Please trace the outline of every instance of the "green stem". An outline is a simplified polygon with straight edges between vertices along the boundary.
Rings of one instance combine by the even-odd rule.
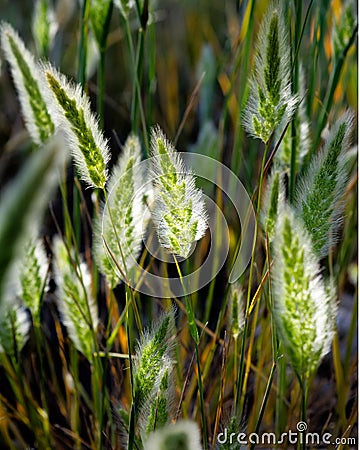
[[[188,317],[189,326],[191,335],[194,341],[195,347],[198,376],[197,376],[200,401],[200,407],[202,419],[202,426],[203,446],[204,450],[208,448],[207,425],[205,412],[204,401],[203,387],[202,378],[201,363],[199,349],[199,336],[195,320],[194,312],[192,307],[191,300],[186,293],[186,289],[184,285],[181,270],[175,255],[174,254],[174,259],[180,280],[181,283],[184,290],[184,294],[186,303],[186,309]]]
[[[252,283],[257,239],[257,226],[255,228],[252,251],[248,284],[247,297],[245,315],[244,327],[242,336],[241,351],[239,362],[239,368],[236,386],[236,395],[234,405],[234,411],[235,415],[240,415],[239,406],[243,402],[239,402],[240,398],[240,393],[245,391],[242,386],[243,382],[245,367],[245,363],[244,359],[246,339],[248,327]],[[257,204],[256,213],[259,214],[261,203],[261,196],[263,179],[266,160],[271,144],[271,137],[265,147],[261,168],[259,180]]]
[[[292,71],[292,91],[295,95],[298,91],[299,65],[297,56],[300,46],[301,40],[300,35],[300,31],[302,15],[302,0],[295,0],[295,22],[294,43],[294,47],[296,46],[295,54],[293,58]],[[295,188],[296,167],[297,151],[297,128],[296,124],[297,118],[297,110],[293,117],[291,124],[291,156],[290,167],[289,190],[289,196],[290,202],[292,202]]]
[[[348,43],[341,53],[334,66],[332,71],[326,92],[326,96],[324,102],[324,108],[322,109],[320,117],[318,121],[318,127],[316,131],[316,136],[314,140],[313,145],[310,150],[307,160],[307,164],[311,157],[315,152],[318,147],[321,137],[322,132],[325,126],[331,106],[336,88],[338,84],[343,66],[348,52],[355,41],[358,29],[358,25],[356,25],[350,38]]]
[[[102,130],[104,123],[104,103],[105,81],[105,77],[106,49],[100,49],[100,58],[98,70],[98,87],[97,106],[97,110],[99,121],[99,125]]]
[[[307,409],[308,389],[308,384],[307,380],[304,376],[301,382],[301,396],[302,394],[301,403],[301,421],[307,424]],[[305,440],[303,435],[303,439],[299,441],[301,442],[300,445],[301,450],[306,450],[306,438]]]
[[[132,300],[129,300],[129,287],[127,287],[126,298],[126,311],[127,309],[126,317],[126,331],[127,335],[129,363],[130,377],[130,383],[131,387],[132,399],[129,421],[128,450],[132,450],[134,448],[135,436],[136,414],[136,409],[135,404],[136,406],[135,390],[133,368],[133,364],[131,352],[131,344],[130,323],[129,319],[130,307],[129,309],[130,304],[128,303]]]
[[[277,388],[276,405],[275,428],[276,435],[280,436],[284,429],[286,425],[286,411],[284,403],[284,398],[286,394],[286,361],[285,357],[281,355],[281,343],[279,346],[279,357],[277,377]]]
[[[130,55],[131,63],[131,67],[137,67],[133,74],[133,85],[132,106],[131,110],[132,126],[133,131],[136,132],[139,130],[135,126],[134,118],[135,114],[135,110],[138,108],[140,114],[141,124],[143,132],[143,137],[147,154],[148,156],[149,150],[149,145],[147,133],[147,128],[145,114],[143,105],[140,85],[140,81],[138,77],[139,69],[138,65],[139,53],[139,47],[137,50],[137,57],[135,57],[135,53],[133,40],[131,32],[130,25],[128,18],[125,18],[125,27],[128,44]],[[141,37],[141,29],[139,32],[140,35],[139,40]],[[137,106],[133,105],[137,102]],[[144,58],[140,55],[142,60]],[[138,46],[140,45],[138,42]]]
[[[80,85],[84,88],[85,87],[86,75],[87,46],[88,26],[88,22],[90,10],[90,0],[83,0],[82,11],[81,15],[80,28],[80,39],[78,55],[78,81]]]
[[[256,1],[252,0],[248,26],[246,34],[244,48],[240,60],[241,64],[240,68],[241,72],[239,77],[240,81],[239,92],[239,104],[242,109],[246,92],[246,87],[248,84],[248,66],[250,58],[249,57],[250,48],[253,42],[253,33],[252,33],[254,22],[254,16],[255,18],[254,10]],[[243,134],[243,128],[239,121],[235,134],[232,156],[232,162],[231,167],[235,174],[239,174],[240,165],[243,161],[243,145],[241,145]]]
[[[276,362],[274,361],[271,369],[267,384],[262,402],[259,413],[257,419],[254,432],[258,434],[263,416],[265,411],[265,409],[270,392],[273,381],[274,376],[276,367]],[[250,448],[251,450],[255,448],[255,443],[253,443]]]

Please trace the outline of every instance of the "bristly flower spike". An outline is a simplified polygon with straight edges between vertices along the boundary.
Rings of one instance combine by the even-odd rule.
[[[260,29],[257,48],[254,73],[250,83],[250,91],[248,101],[242,116],[245,129],[250,135],[267,143],[278,126],[283,122],[289,121],[292,117],[298,103],[298,97],[291,94],[290,77],[290,58],[288,37],[283,19],[283,13],[279,3],[274,2],[270,7]]]
[[[274,168],[268,179],[266,187],[264,202],[261,212],[261,220],[265,234],[271,243],[275,235],[276,227],[279,211],[281,207],[285,202],[285,189],[283,181],[283,176],[281,172],[276,168]]]
[[[112,258],[122,267],[123,271],[127,277],[135,265],[141,250],[143,223],[146,219],[146,205],[144,200],[146,186],[145,175],[141,169],[141,147],[139,139],[131,134],[126,141],[121,155],[110,176],[107,188],[108,195],[107,204],[103,204],[101,219],[95,227],[94,238],[94,254],[101,272],[105,275],[109,285],[113,288],[121,281],[122,277]],[[112,255],[108,255],[104,240],[111,251]]]
[[[169,339],[172,333],[174,324],[174,312],[171,308],[159,321],[158,324],[154,326],[152,330],[144,335],[139,342],[134,361],[134,369],[135,391],[134,391],[136,406],[138,413],[146,405],[151,397],[158,392],[164,373],[163,368],[169,368],[169,356],[171,349],[169,345]]]
[[[162,130],[158,127],[152,131],[151,143],[152,167],[152,177],[154,189],[155,204],[152,212],[152,218],[157,228],[160,244],[171,253],[185,258],[189,255],[193,243],[203,237],[207,228],[207,216],[202,191],[195,187],[195,179],[191,172],[185,168],[183,162],[173,146],[166,138]]]
[[[318,257],[325,257],[329,249],[336,239],[336,234],[341,223],[341,216],[343,209],[341,202],[348,176],[346,169],[346,161],[345,154],[349,147],[353,120],[353,115],[348,111],[333,125],[325,141],[323,149],[313,159],[310,163],[309,169],[299,181],[296,187],[296,205],[298,214],[304,222],[305,226],[311,237],[314,250]]]
[[[60,73],[50,65],[45,65],[44,68],[46,78],[53,95],[49,95],[49,102],[57,112],[56,117],[60,127],[64,129],[70,145],[75,162],[83,180],[93,187],[104,189],[107,179],[107,164],[110,158],[110,154],[108,144],[101,131],[94,114],[91,112],[89,99],[85,93],[83,93],[80,85],[76,85],[68,81],[65,76]]]
[[[58,29],[58,24],[56,20],[54,9],[50,0],[36,0],[36,1],[32,23],[32,33],[35,41],[38,57],[48,57],[55,36]]]
[[[239,285],[236,284],[232,286],[230,296],[231,294],[230,309],[229,322],[231,333],[234,339],[237,340],[240,334],[244,327],[245,319],[243,309],[244,306],[243,301],[243,293]]]
[[[10,65],[12,75],[19,97],[26,126],[33,141],[37,144],[45,143],[49,137],[53,135],[55,130],[55,126],[49,109],[46,100],[43,95],[46,88],[46,84],[44,76],[40,68],[35,61],[33,56],[26,48],[16,31],[8,23],[4,22],[0,26],[1,34],[1,43],[6,59]]]
[[[93,352],[95,351],[94,340],[94,336],[98,323],[98,314],[96,301],[92,295],[91,282],[91,277],[86,264],[83,261],[77,264],[62,240],[57,236],[53,242],[55,261],[55,279],[58,291],[58,305],[62,320],[75,347],[86,356],[88,360],[92,359]]]
[[[30,316],[22,304],[14,304],[12,300],[12,303],[7,304],[0,317],[0,353],[5,353],[12,357],[16,357],[28,340],[31,326]]]
[[[310,236],[306,231],[302,222],[289,206],[284,206],[280,211],[276,229],[276,234],[273,241],[274,263],[271,271],[273,294],[272,312],[277,331],[291,363],[298,375],[303,379],[308,379],[317,368],[322,358],[329,352],[334,331],[336,312],[336,305],[332,289],[326,287],[324,281],[321,276],[317,258],[313,250]]]
[[[44,248],[40,239],[34,239],[26,246],[23,258],[19,264],[19,268],[21,288],[21,297],[25,305],[31,312],[34,322],[40,323],[40,315],[41,301],[47,278],[49,265]]]

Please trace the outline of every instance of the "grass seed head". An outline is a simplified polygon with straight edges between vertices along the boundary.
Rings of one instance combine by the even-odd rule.
[[[43,67],[51,93],[48,97],[49,102],[57,113],[56,115],[57,123],[64,131],[67,137],[76,165],[83,180],[90,186],[104,189],[108,178],[107,165],[110,158],[110,153],[107,141],[99,127],[96,117],[91,111],[89,100],[87,96],[82,90],[80,85],[76,85],[68,81],[65,76],[48,64]]]
[[[289,207],[283,207],[280,212],[275,237],[273,242],[274,254],[274,264],[271,272],[273,292],[273,316],[277,331],[292,365],[301,377],[308,377],[315,371],[324,355],[329,352],[334,330],[334,320],[336,308],[334,297],[331,291],[326,285],[320,273],[320,269],[312,247],[311,239],[304,226]]]
[[[156,226],[160,243],[164,248],[170,252],[185,258],[189,255],[193,243],[203,237],[207,228],[207,217],[202,192],[195,187],[195,179],[191,172],[185,167],[183,162],[173,146],[166,138],[163,132],[158,127],[153,129],[151,141],[152,157],[152,172],[151,177],[153,181],[155,202],[152,212],[152,218]]]
[[[33,56],[26,48],[23,42],[15,30],[8,23],[4,22],[0,26],[1,40],[1,45],[5,55],[6,60],[9,62],[13,79],[19,98],[26,126],[32,139],[37,145],[46,142],[48,138],[54,134],[55,126],[53,121],[51,109],[48,104],[44,95],[46,94],[46,84],[44,76]]]
[[[290,60],[288,36],[283,21],[283,14],[279,3],[273,3],[269,9],[259,31],[254,73],[250,82],[250,91],[248,101],[242,117],[245,129],[252,136],[258,138],[267,143],[272,135],[280,124],[289,121],[293,115],[298,103],[298,98],[291,93],[290,78]]]
[[[298,214],[302,219],[307,230],[310,234],[315,252],[319,257],[325,256],[336,239],[336,234],[340,226],[343,207],[340,200],[344,192],[348,176],[346,169],[346,161],[345,154],[349,148],[350,136],[352,128],[353,116],[348,111],[332,127],[326,139],[323,149],[313,158],[308,170],[298,182],[296,188],[296,205]]]

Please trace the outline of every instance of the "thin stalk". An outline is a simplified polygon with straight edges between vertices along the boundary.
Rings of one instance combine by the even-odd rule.
[[[220,220],[220,213],[222,201],[222,194],[220,188],[216,187],[216,203],[220,209],[216,209],[216,219],[216,227],[214,247],[215,247],[215,256],[213,260],[211,268],[212,274],[211,278],[212,280],[210,284],[206,302],[205,301],[206,306],[204,319],[204,323],[208,322],[213,304],[214,294],[216,281],[216,277],[214,275],[215,270],[218,265],[218,253],[219,245],[221,245],[222,235]],[[219,180],[219,186],[222,184],[222,180]]]
[[[88,26],[88,22],[90,10],[90,0],[83,0],[81,16],[80,25],[80,40],[78,54],[78,81],[84,90],[86,78],[86,68],[87,52],[88,44],[87,46]]]
[[[73,224],[74,232],[74,244],[77,250],[78,249],[80,248],[81,230],[81,216],[80,209],[81,211],[80,205],[81,201],[78,187],[76,182],[77,178],[76,174],[74,178],[73,191],[73,218],[74,226]]]
[[[307,409],[308,389],[308,383],[306,378],[305,377],[302,379],[301,386],[301,397],[302,395],[301,402],[301,421],[305,423],[306,425],[307,421]],[[302,435],[302,439],[300,440],[301,450],[306,450],[306,440],[304,440]]]
[[[134,448],[135,436],[136,412],[135,404],[136,406],[135,389],[134,382],[133,365],[131,351],[131,336],[129,322],[130,324],[129,315],[130,311],[129,310],[129,292],[128,292],[130,288],[127,287],[126,294],[126,330],[128,346],[128,355],[130,375],[130,384],[131,388],[132,400],[129,419],[129,427],[128,446],[128,450],[132,450]]]
[[[303,24],[300,32],[302,12],[302,1],[297,0],[296,3],[296,9],[295,14],[296,18],[295,27],[295,40],[296,48],[293,60],[292,67],[293,81],[292,88],[294,93],[298,93],[299,83],[299,65],[298,56],[307,21],[309,17],[310,11],[314,0],[310,0],[305,16]],[[289,182],[289,197],[291,203],[294,199],[296,172],[297,149],[296,130],[296,118],[298,113],[296,111],[292,120],[291,129],[292,136],[291,151],[290,173]]]
[[[178,273],[184,292],[185,299],[189,325],[191,335],[194,341],[195,347],[197,367],[198,377],[197,376],[200,401],[200,407],[202,419],[202,427],[203,445],[204,449],[208,449],[207,425],[205,412],[203,388],[201,366],[201,362],[199,350],[199,336],[195,320],[194,312],[192,307],[191,300],[188,295],[185,294],[186,290],[183,281],[181,270],[175,255],[174,254],[174,259]]]
[[[242,109],[244,101],[246,92],[246,87],[248,84],[248,66],[250,58],[249,57],[250,48],[253,41],[253,33],[252,33],[254,22],[254,18],[255,16],[254,11],[256,0],[252,0],[251,3],[250,10],[249,21],[246,33],[245,42],[243,52],[241,59],[240,74],[239,99],[239,104]],[[232,162],[231,167],[235,174],[239,174],[240,164],[242,162],[242,158],[243,153],[242,150],[243,146],[240,146],[243,135],[243,129],[239,122],[235,132],[235,136],[233,149],[232,156]]]
[[[116,239],[116,243],[118,247],[121,256],[123,267],[123,269],[120,267],[114,256],[105,241],[106,248],[120,272],[123,277],[128,287],[129,286],[129,282],[126,275],[128,273],[125,259],[120,241],[112,214],[106,190],[103,190],[105,201],[109,214],[110,221],[115,234]],[[136,322],[140,333],[142,333],[142,325],[140,316],[135,301],[133,289],[130,289],[131,302],[133,306]]]
[[[270,392],[276,368],[276,362],[274,361],[272,365],[268,380],[259,413],[257,419],[254,432],[258,434],[263,416],[265,411],[265,409]],[[252,450],[255,448],[255,443],[253,443],[250,448]]]
[[[242,414],[245,401],[246,391],[247,387],[247,383],[250,371],[251,365],[251,360],[252,350],[255,339],[255,333],[258,315],[260,306],[260,302],[257,302],[252,323],[248,349],[246,361],[243,359],[244,371],[243,378],[241,386],[241,395],[240,400],[238,404],[238,409],[240,413],[239,416]]]
[[[286,391],[286,361],[285,356],[281,355],[282,349],[281,350],[281,343],[279,346],[279,356],[277,378],[277,385],[276,406],[275,425],[275,429],[276,435],[280,436],[283,431],[286,425],[286,414],[284,400],[285,395]]]
[[[99,125],[102,130],[104,123],[104,104],[105,82],[105,77],[106,49],[100,49],[100,59],[98,69],[98,85],[97,108],[97,112],[99,120]]]
[[[81,448],[79,410],[80,410],[79,393],[80,393],[79,386],[78,354],[74,346],[71,346],[70,353],[70,359],[71,375],[73,379],[74,383],[74,389],[71,390],[69,399],[70,405],[70,417],[71,429],[75,434],[75,449],[77,450]],[[92,377],[92,388],[94,392],[94,377]]]
[[[244,373],[245,366],[244,365],[245,361],[244,360],[246,339],[248,327],[249,315],[250,302],[251,296],[251,291],[253,276],[253,272],[255,259],[255,255],[257,239],[257,227],[255,227],[250,267],[247,296],[245,315],[244,328],[242,338],[240,359],[239,361],[240,365],[236,385],[236,393],[234,405],[234,410],[235,414],[239,414],[239,405],[240,395],[242,388]],[[256,211],[258,216],[260,210],[261,200],[262,185],[264,173],[266,158],[270,147],[271,141],[271,137],[265,147],[261,168],[259,180],[259,185],[257,195],[258,195],[257,202],[257,206]]]
[[[236,382],[237,374],[239,369],[238,368],[238,337],[237,335],[235,339],[234,337],[234,360],[233,364],[234,364],[233,370],[234,388],[234,399],[236,396]]]
[[[138,69],[135,69],[133,75],[133,82],[132,109],[132,117],[133,119],[133,109],[135,108],[134,103],[138,102],[138,105],[143,133],[143,137],[146,151],[148,156],[149,149],[149,145],[147,129],[145,114],[143,104],[139,78],[138,77]],[[131,67],[138,68],[137,59],[135,56],[134,44],[131,31],[130,24],[127,17],[125,20],[125,27],[128,44],[130,55],[131,63]],[[139,130],[134,127],[134,123],[132,119],[132,124],[133,131],[137,132]]]
[[[324,100],[324,107],[321,112],[320,117],[318,121],[318,125],[314,141],[308,155],[307,162],[309,161],[311,157],[315,152],[318,147],[321,138],[321,134],[324,128],[327,121],[336,88],[338,84],[343,66],[348,52],[353,44],[354,44],[358,29],[358,25],[356,25],[350,38],[347,45],[346,45],[333,67],[333,68],[326,91],[326,96]]]
[[[350,325],[347,334],[347,338],[345,355],[344,360],[344,374],[348,375],[350,366],[352,352],[354,340],[355,332],[356,334],[357,321],[358,313],[357,315],[358,307],[357,299],[358,297],[357,292],[357,288],[356,288],[354,296],[352,313]]]
[[[105,82],[105,68],[107,44],[107,40],[109,32],[111,19],[112,16],[113,4],[112,0],[109,5],[105,22],[102,32],[101,42],[99,43],[99,47],[100,57],[98,69],[98,87],[97,106],[97,110],[99,118],[99,122],[100,128],[103,128],[104,120],[104,104]]]
[[[292,90],[295,95],[298,92],[299,64],[297,56],[297,52],[299,51],[301,40],[300,35],[301,37],[300,31],[302,16],[302,0],[295,0],[295,20],[294,43],[294,47],[296,46],[295,54],[293,58],[292,69]],[[297,137],[297,130],[296,121],[298,115],[296,111],[292,120],[291,125],[291,156],[290,167],[289,190],[289,196],[290,202],[292,202],[295,188],[296,167]]]

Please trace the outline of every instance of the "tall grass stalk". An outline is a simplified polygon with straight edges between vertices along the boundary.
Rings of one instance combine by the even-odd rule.
[[[202,427],[203,447],[205,450],[208,446],[208,441],[207,424],[205,411],[204,398],[202,375],[201,361],[200,356],[199,347],[200,339],[195,319],[194,311],[192,305],[191,300],[188,295],[185,294],[185,299],[187,316],[188,320],[190,333],[194,342],[195,348],[197,368],[197,377],[199,393],[200,404],[200,408],[202,420]],[[178,273],[179,277],[185,293],[186,289],[184,284],[181,270],[175,255],[174,260]]]
[[[135,48],[128,14],[120,13],[121,19],[125,26],[126,37],[130,55],[131,66],[133,71],[132,75],[133,83],[132,93],[131,116],[132,131],[137,134],[139,126],[138,118],[138,114],[140,114],[141,125],[146,152],[148,155],[149,150],[148,131],[146,118],[141,89],[141,83],[142,67],[144,55],[144,42],[141,43],[140,39],[144,41],[144,31],[140,29],[139,32],[137,48],[135,54]]]
[[[91,0],[83,0],[82,5],[80,21],[80,38],[78,52],[78,73],[77,78],[79,83],[83,89],[85,89],[86,77],[86,67],[88,48],[89,17],[90,13]]]

